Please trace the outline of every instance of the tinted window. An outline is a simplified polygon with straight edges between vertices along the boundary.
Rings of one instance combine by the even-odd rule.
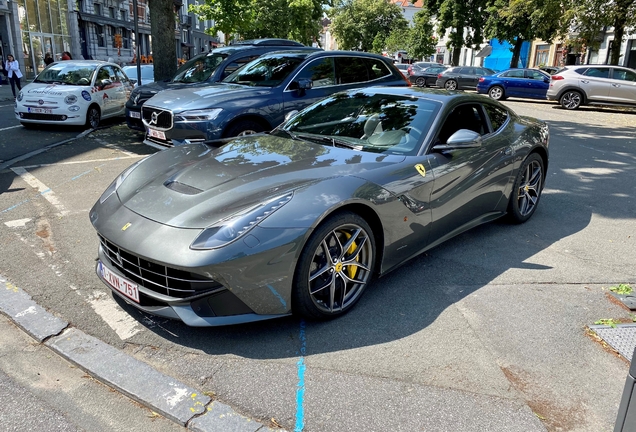
[[[613,72],[613,78],[619,80],[632,81],[632,82],[636,81],[636,73],[631,71],[620,69],[614,69]]]
[[[369,80],[367,69],[364,59],[357,57],[335,57],[335,65],[338,83],[339,84],[348,84],[364,82]]]
[[[484,107],[488,116],[490,119],[491,124],[494,131],[498,131],[504,124],[508,118],[508,112],[502,108],[494,106],[489,104],[485,104]]]
[[[227,57],[224,55],[215,55],[217,54],[203,57],[198,56],[185,63],[177,72],[177,73],[173,79],[174,82],[191,83],[206,81],[210,76],[223,61]]]
[[[459,72],[460,73],[462,74],[475,75],[475,69],[473,68],[461,68]]]
[[[335,78],[333,58],[328,58],[316,59],[305,66],[294,79],[295,82],[288,87],[291,89],[297,88],[296,82],[300,79],[311,79],[313,82],[313,87],[320,87],[334,85],[335,83]]]
[[[386,64],[386,63],[381,60],[377,59],[363,59],[368,69],[370,79],[372,80],[380,78],[391,75],[391,73]]]
[[[225,78],[237,70],[244,65],[255,59],[259,57],[259,55],[253,55],[245,57],[236,59],[228,64],[225,68],[220,78],[221,80]]]
[[[584,74],[585,76],[601,78],[609,78],[610,69],[608,68],[596,67],[592,67],[588,69],[587,69]]]
[[[549,78],[548,76],[538,71],[526,71],[527,75],[528,78],[531,79],[543,81],[545,78]]]
[[[501,75],[505,77],[516,78],[524,78],[524,71],[522,70],[512,70],[505,73]]]
[[[281,55],[269,55],[265,57],[261,57],[247,64],[242,68],[227,77],[223,82],[238,83],[253,86],[261,86],[270,87],[278,85],[297,69],[300,64],[304,61],[304,57]]]
[[[482,135],[488,132],[481,110],[477,104],[464,104],[453,109],[446,119],[438,135],[438,143],[446,143],[449,138],[456,132],[461,129],[467,129]]]

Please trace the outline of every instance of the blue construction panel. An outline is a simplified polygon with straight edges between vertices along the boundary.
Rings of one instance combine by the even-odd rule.
[[[484,67],[499,71],[505,70],[510,68],[510,63],[512,58],[512,54],[513,45],[506,41],[501,41],[494,39],[490,43],[493,48],[491,54],[484,59]],[[517,66],[521,68],[527,67],[530,50],[530,42],[523,42],[520,54],[519,62]]]

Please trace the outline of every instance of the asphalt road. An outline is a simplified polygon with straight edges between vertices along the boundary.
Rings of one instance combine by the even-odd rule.
[[[140,137],[123,126],[110,127],[29,158],[0,172],[0,273],[31,295],[38,303],[80,329],[154,366],[161,371],[210,393],[245,415],[293,430],[318,431],[539,431],[544,430],[611,431],[629,364],[588,335],[586,328],[600,318],[630,319],[629,312],[608,300],[607,287],[620,283],[636,284],[636,111],[585,108],[571,113],[546,102],[506,101],[517,113],[547,119],[551,128],[551,157],[546,186],[538,211],[528,223],[517,227],[498,221],[474,229],[434,249],[380,280],[375,281],[355,309],[345,316],[326,323],[305,322],[290,318],[234,327],[198,329],[143,314],[114,298],[93,273],[98,242],[88,219],[89,209],[117,174],[144,155],[157,151],[140,143]],[[10,159],[12,136],[0,136],[0,160]],[[50,132],[31,131],[43,142]],[[30,151],[35,144],[27,143],[22,151]]]

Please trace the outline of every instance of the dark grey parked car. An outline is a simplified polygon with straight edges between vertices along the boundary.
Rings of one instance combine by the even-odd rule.
[[[548,166],[548,126],[542,121],[520,116],[498,102],[478,95],[416,88],[369,87],[331,95],[296,115],[271,133],[240,137],[215,150],[203,144],[184,145],[158,152],[131,166],[112,183],[90,211],[90,219],[100,238],[96,274],[115,294],[141,310],[196,326],[220,325],[266,319],[294,313],[314,319],[325,319],[345,313],[358,301],[374,275],[384,275],[407,260],[464,231],[507,214],[516,223],[526,222],[537,210]]]
[[[436,81],[436,86],[442,88],[449,90],[466,89],[475,91],[480,77],[495,74],[495,71],[487,68],[470,66],[463,66],[459,67],[452,67],[440,73]]]
[[[448,69],[448,67],[443,65],[438,65],[414,71],[409,77],[410,82],[420,87],[424,87],[435,86],[437,81],[438,75]]]
[[[408,86],[406,79],[388,58],[368,53],[344,51],[318,51],[310,52],[305,50],[270,53],[256,59],[228,77],[220,83],[196,85],[177,90],[165,90],[147,101],[142,110],[142,118],[147,130],[145,143],[149,145],[171,146],[197,142],[215,143],[225,138],[271,130],[283,122],[287,113],[302,109],[318,100],[335,92],[357,87],[373,85]]]
[[[285,49],[294,50],[305,49],[311,51],[316,51],[320,49],[305,46],[299,42],[283,39],[268,38],[270,39],[262,39],[241,41],[225,47],[215,49],[208,53],[204,53],[194,57],[179,68],[172,80],[155,82],[136,87],[131,94],[126,104],[126,120],[129,127],[136,130],[146,131],[141,119],[141,107],[149,99],[162,90],[181,88],[204,82],[209,83],[221,81],[243,65],[266,53]]]

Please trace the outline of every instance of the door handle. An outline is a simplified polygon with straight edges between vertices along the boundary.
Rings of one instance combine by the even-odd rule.
[[[614,87],[618,87],[617,88],[622,86],[620,84],[612,83],[613,88]]]
[[[589,80],[581,80],[581,82],[585,84],[589,83]]]

